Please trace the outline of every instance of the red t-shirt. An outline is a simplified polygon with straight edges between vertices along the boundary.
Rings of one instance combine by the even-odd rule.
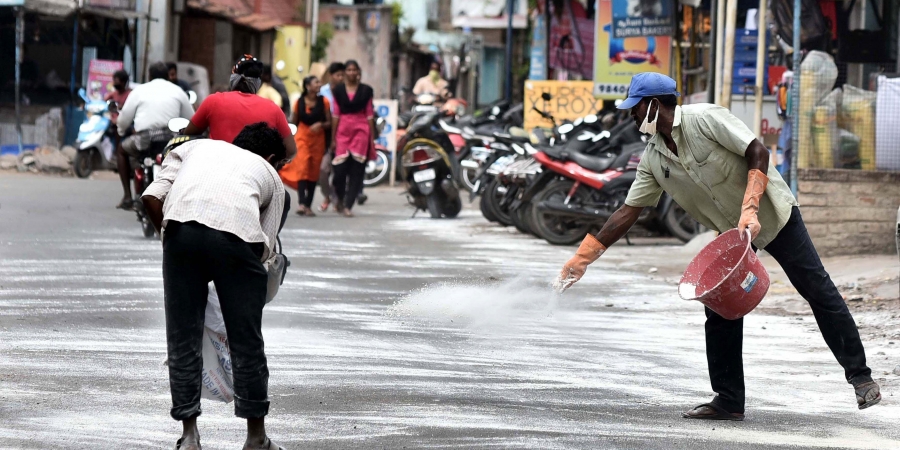
[[[253,94],[232,91],[212,94],[206,98],[191,119],[192,123],[202,130],[209,129],[211,139],[226,141],[230,143],[246,126],[260,122],[265,122],[271,127],[276,128],[284,138],[292,135],[283,111],[270,100]]]

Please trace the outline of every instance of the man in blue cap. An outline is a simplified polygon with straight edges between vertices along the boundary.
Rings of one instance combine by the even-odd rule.
[[[881,401],[879,386],[873,381],[856,325],[841,295],[825,270],[803,223],[798,204],[788,187],[769,161],[769,153],[748,127],[723,107],[711,104],[677,105],[676,83],[672,78],[656,73],[641,73],[633,77],[626,100],[619,105],[618,109],[630,109],[631,116],[641,132],[651,136],[624,205],[613,214],[596,236],[588,234],[573,258],[568,261],[554,284],[560,292],[566,290],[583,276],[588,265],[594,262],[635,224],[643,208],[656,206],[664,190],[696,220],[708,228],[722,232],[735,228],[749,231],[754,248],[764,248],[781,265],[794,287],[810,305],[825,341],[845,371],[846,380],[854,387],[859,409],[864,409]],[[706,307],[706,350],[712,388],[717,395],[713,400],[683,413],[684,418],[714,420],[743,420],[745,397],[742,357],[742,319],[727,320]]]

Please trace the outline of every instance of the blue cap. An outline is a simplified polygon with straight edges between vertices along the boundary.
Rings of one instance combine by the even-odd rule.
[[[676,84],[675,80],[665,75],[653,72],[645,72],[634,75],[628,90],[626,100],[616,107],[619,109],[631,109],[645,97],[650,97],[670,95],[680,96],[676,89]]]

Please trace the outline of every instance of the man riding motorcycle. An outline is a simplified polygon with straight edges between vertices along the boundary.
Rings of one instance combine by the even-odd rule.
[[[168,80],[168,69],[165,63],[159,62],[149,67],[149,82],[135,87],[128,96],[118,115],[117,128],[120,136],[124,136],[133,128],[134,132],[122,140],[121,146],[124,153],[128,157],[120,166],[119,175],[122,181],[124,193],[123,198],[118,207],[122,209],[131,209],[133,202],[128,179],[142,152],[146,151],[155,142],[166,142],[174,136],[168,129],[168,121],[177,117],[188,117],[194,114],[188,96],[181,88]],[[136,186],[136,191],[141,188]]]

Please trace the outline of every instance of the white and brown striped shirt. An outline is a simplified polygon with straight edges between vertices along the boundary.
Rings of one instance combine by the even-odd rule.
[[[276,170],[267,162],[257,155],[226,142],[207,139],[199,139],[178,146],[166,156],[158,177],[144,192],[143,196],[152,196],[164,202],[163,211],[163,228],[169,220],[185,223],[195,221],[211,228],[233,234],[249,243],[263,242],[266,248],[262,260],[266,261],[275,255],[274,248],[284,205],[284,187]]]

